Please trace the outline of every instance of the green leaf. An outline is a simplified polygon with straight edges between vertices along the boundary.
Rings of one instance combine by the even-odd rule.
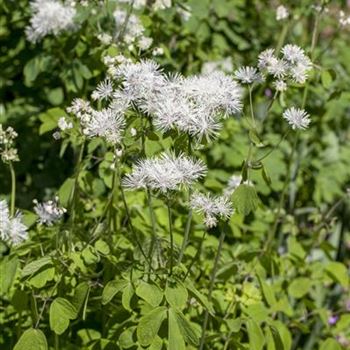
[[[261,287],[262,292],[265,299],[269,306],[272,306],[276,304],[276,298],[273,289],[270,285],[266,283],[262,277],[258,275],[258,280]]]
[[[50,327],[56,334],[61,335],[68,328],[70,320],[77,318],[77,311],[75,307],[67,300],[61,297],[57,297],[52,303],[50,307],[50,316],[49,314]]]
[[[83,305],[88,292],[89,286],[90,285],[86,282],[82,282],[75,288],[75,292],[72,301],[72,303],[78,313]]]
[[[172,315],[176,321],[177,325],[181,335],[185,342],[186,343],[191,344],[189,345],[197,346],[199,342],[200,333],[199,329],[194,327],[185,317],[181,312],[175,309],[171,308],[169,308],[169,318],[171,314]]]
[[[50,109],[45,112],[40,114],[39,117],[42,123],[39,129],[39,134],[41,135],[52,130],[57,128],[58,121],[60,117],[67,116],[67,115],[65,111],[59,108],[55,107]]]
[[[265,342],[265,338],[263,333],[260,327],[256,322],[252,320],[248,320],[246,323],[249,340],[250,350],[262,350],[264,346]]]
[[[292,281],[288,288],[288,291],[291,296],[295,298],[301,298],[306,295],[309,291],[311,286],[311,280],[310,278],[300,277],[301,278],[297,278]]]
[[[64,96],[63,89],[60,87],[50,90],[47,94],[47,98],[50,103],[54,105],[61,105],[64,99]]]
[[[36,288],[40,288],[44,287],[47,283],[48,282],[54,279],[55,275],[55,268],[51,266],[49,266],[42,270],[37,273],[32,277],[28,280],[28,283]]]
[[[274,338],[276,337],[274,330],[276,330],[276,332],[278,332],[279,337],[283,344],[283,348],[278,347],[277,345],[278,343],[276,339],[275,338],[275,342],[277,349],[275,350],[290,350],[292,346],[292,339],[291,334],[289,330],[282,322],[278,321],[273,321],[271,330],[272,330]]]
[[[115,280],[108,282],[103,291],[102,296],[102,304],[104,305],[110,302],[117,293],[121,291],[127,286],[129,282],[124,280],[120,281],[116,281]]]
[[[165,292],[165,296],[167,301],[173,308],[181,310],[181,309],[185,307],[188,298],[188,294],[187,290],[183,285],[181,282],[172,282],[168,281],[166,287]]]
[[[259,204],[260,201],[255,189],[253,186],[245,184],[240,184],[233,193],[232,198],[233,205],[240,214],[247,215],[251,212],[255,210]]]
[[[23,268],[21,276],[24,277],[31,275],[32,275],[37,272],[42,268],[45,266],[49,265],[53,265],[53,263],[51,257],[43,257],[43,258],[36,260],[30,263]]]
[[[44,334],[41,330],[32,328],[27,330],[22,334],[22,335],[14,347],[13,350],[47,350],[48,346],[46,338]]]
[[[345,265],[339,262],[331,262],[326,266],[325,270],[328,275],[335,281],[341,284],[343,288],[347,288],[349,285],[349,277],[347,269]]]
[[[12,285],[17,271],[18,265],[18,259],[15,255],[14,257],[6,257],[1,261],[0,268],[0,294],[5,294],[9,290]]]
[[[329,338],[327,339],[321,343],[320,350],[342,350],[342,348],[338,342],[334,339],[333,338]]]
[[[159,306],[146,315],[141,318],[137,327],[137,336],[139,343],[143,346],[147,346],[151,344],[158,333],[161,324],[166,317],[166,310],[167,310],[165,306]]]
[[[326,70],[324,70],[323,72],[322,70],[321,77],[322,85],[327,89],[329,89],[332,83],[332,76],[330,72]]]
[[[130,311],[132,310],[131,307],[130,302],[131,304],[131,300],[135,292],[133,285],[129,282],[124,289],[122,295],[122,304],[125,309]]]
[[[75,184],[75,180],[71,178],[68,178],[62,185],[59,190],[58,194],[60,202],[62,206],[67,207],[70,199],[73,188]]]
[[[177,321],[176,314],[172,309],[169,309],[168,314],[168,350],[186,350],[186,346]]]
[[[199,292],[192,283],[187,279],[184,283],[189,292],[196,298],[198,302],[202,304],[210,314],[214,316],[215,312],[211,304],[208,300],[206,296]]]
[[[163,293],[158,286],[152,283],[147,283],[142,281],[136,289],[136,294],[141,298],[154,307],[158,306],[161,302],[163,298]]]
[[[97,241],[94,246],[95,246],[95,248],[100,254],[107,255],[110,253],[110,249],[107,243],[101,239]]]

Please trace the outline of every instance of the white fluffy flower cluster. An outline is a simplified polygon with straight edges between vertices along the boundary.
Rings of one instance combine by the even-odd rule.
[[[115,19],[116,31],[115,36],[117,40],[122,39],[125,43],[130,45],[135,44],[142,50],[147,50],[152,44],[153,39],[144,35],[145,29],[142,24],[139,18],[134,14],[121,9],[116,9],[113,14]]]
[[[204,221],[205,225],[209,228],[214,227],[217,225],[219,219],[228,220],[233,213],[233,209],[228,197],[224,196],[213,196],[208,193],[206,194],[202,194],[197,192],[191,196],[190,207],[196,212],[204,214]]]
[[[305,53],[303,49],[296,45],[288,44],[281,49],[282,58],[278,58],[275,54],[273,49],[268,49],[259,54],[258,61],[258,65],[260,72],[264,75],[271,75],[275,80],[273,84],[277,91],[285,91],[287,88],[287,83],[291,81],[295,83],[302,84],[306,82],[309,73],[312,68],[312,63],[309,57]]]
[[[18,135],[16,131],[11,127],[6,128],[6,131],[3,127],[1,123],[0,125],[0,154],[2,161],[6,163],[8,162],[19,161],[17,149],[14,146],[14,141],[17,137]]]
[[[276,10],[276,19],[277,21],[281,21],[289,17],[289,13],[288,9],[284,6],[283,5],[279,5]]]
[[[16,213],[15,216],[11,217],[10,216],[8,205],[6,201],[2,200],[0,203],[0,239],[10,244],[15,245],[20,243],[28,238],[27,228],[22,222],[22,214],[19,212]]]
[[[81,99],[75,99],[70,107],[67,108],[67,112],[75,115],[79,121],[82,129],[82,133],[88,137],[94,137],[98,136],[104,138],[109,143],[116,144],[121,142],[122,136],[125,126],[125,119],[123,113],[127,107],[123,108],[120,104],[117,106],[113,103],[107,108],[100,110],[96,110],[92,108],[89,102]],[[69,125],[71,124],[66,121]]]
[[[29,41],[36,42],[50,34],[57,36],[62,32],[67,30],[71,30],[75,28],[74,18],[76,15],[76,9],[69,4],[65,4],[58,0],[35,0],[30,3],[32,14],[30,24],[26,28],[26,34]]]
[[[293,130],[298,129],[305,129],[309,126],[310,120],[308,113],[305,110],[293,107],[289,108],[290,109],[285,110],[283,114],[283,118],[286,119],[291,126]]]
[[[241,67],[235,71],[235,78],[241,82],[243,84],[251,84],[255,82],[261,82],[263,79],[262,75],[258,72],[257,68],[248,66],[244,66],[246,67]]]
[[[62,207],[59,207],[58,203],[58,199],[57,196],[54,200],[50,200],[42,203],[38,203],[38,201],[34,199],[33,203],[35,204],[34,209],[35,213],[37,214],[39,218],[38,219],[39,223],[44,224],[50,226],[61,218],[66,211],[66,209]]]
[[[110,65],[109,71],[113,78],[120,82],[120,89],[113,93],[115,103],[119,103],[123,100],[153,117],[153,123],[159,130],[166,131],[176,128],[180,131],[187,133],[200,140],[204,138],[208,140],[215,136],[220,128],[220,118],[239,112],[241,108],[241,88],[232,78],[221,72],[215,72],[197,76],[183,77],[179,75],[164,75],[158,65],[152,61],[143,61],[136,63],[126,61],[115,67]]]
[[[350,16],[345,14],[345,12],[341,10],[339,13],[339,23],[341,27],[349,26],[350,24]]]
[[[179,189],[181,187],[189,186],[202,177],[203,177],[206,171],[206,167],[202,161],[190,158],[182,154],[178,155],[163,153],[161,156],[142,160],[136,163],[131,174],[127,174],[123,179],[123,186],[128,189],[143,189],[148,188],[165,192]]]

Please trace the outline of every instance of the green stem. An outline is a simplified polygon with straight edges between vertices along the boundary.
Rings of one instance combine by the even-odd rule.
[[[191,226],[193,213],[192,209],[189,209],[184,236],[178,260],[178,264],[180,264],[182,260],[188,243]],[[188,137],[188,155],[191,156],[192,154],[192,139],[190,135]],[[189,203],[191,199],[191,195],[192,191],[190,187],[188,190],[188,199]]]
[[[169,232],[170,238],[170,267],[169,276],[171,276],[173,271],[173,262],[174,248],[173,235],[172,216],[170,203],[170,199],[168,197],[167,201],[168,217]]]
[[[55,350],[61,350],[59,349],[60,347],[59,340],[59,336],[55,333],[54,334],[54,342]]]
[[[147,192],[146,190],[147,196],[147,203],[149,211],[150,221],[151,219],[152,231],[152,235],[151,244],[149,252],[149,258],[151,259],[155,242],[156,240],[157,235],[156,232],[156,221],[154,212],[153,208],[152,199],[151,193],[149,188],[147,186]]]
[[[16,192],[16,177],[14,168],[12,162],[9,162],[9,164],[11,175],[11,195],[10,214],[12,218],[15,214],[15,210]]]
[[[273,152],[274,152],[285,138],[286,138],[290,131],[290,129],[288,129],[286,133],[281,137],[277,144],[270,149],[267,153],[260,158],[256,160],[256,162],[260,162],[266,158]]]
[[[256,123],[254,113],[252,98],[252,89],[250,85],[248,85],[249,95],[249,99],[250,111],[253,127],[255,130],[256,128]]]
[[[224,227],[222,227],[217,251],[212,272],[210,279],[210,282],[208,296],[208,301],[211,302],[212,294],[214,287],[214,285],[218,268],[219,261],[225,237],[225,231]],[[200,343],[199,350],[203,350],[205,343],[205,335],[209,318],[209,313],[206,309],[202,328],[202,333]]]
[[[284,26],[281,32],[276,48],[276,54],[278,54],[281,49],[283,45],[288,32],[289,27],[290,23],[288,21]]]
[[[284,204],[286,193],[290,179],[290,170],[292,162],[296,149],[299,137],[299,136],[298,132],[295,138],[289,158],[289,160],[287,168],[288,172],[285,179],[278,207],[277,212],[274,223],[273,229],[270,231],[263,251],[266,252],[271,248],[271,245],[277,231],[278,225],[280,218],[283,204]]]

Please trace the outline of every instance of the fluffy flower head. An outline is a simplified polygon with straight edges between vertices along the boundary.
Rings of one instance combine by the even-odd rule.
[[[288,109],[283,113],[283,118],[286,119],[291,126],[293,130],[298,129],[306,129],[310,123],[310,119],[308,114],[305,110],[293,107],[292,107]]]

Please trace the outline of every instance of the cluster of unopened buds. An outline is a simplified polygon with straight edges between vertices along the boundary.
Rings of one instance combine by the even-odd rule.
[[[1,123],[0,125],[0,153],[2,160],[6,163],[10,162],[19,161],[17,150],[14,146],[14,141],[17,137],[18,135],[16,131],[11,127],[6,128],[8,129],[3,129],[3,127]]]

